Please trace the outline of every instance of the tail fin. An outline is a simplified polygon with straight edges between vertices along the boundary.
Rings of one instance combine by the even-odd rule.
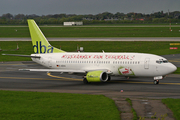
[[[37,54],[48,53],[58,53],[65,52],[65,51],[58,49],[50,45],[46,38],[43,34],[41,30],[39,28],[34,20],[29,19],[28,22],[28,24],[29,28],[32,41],[33,48],[35,53]]]

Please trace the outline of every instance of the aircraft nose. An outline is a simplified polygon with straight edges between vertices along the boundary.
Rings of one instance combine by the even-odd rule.
[[[175,65],[171,64],[169,70],[171,73],[177,70],[177,67]]]

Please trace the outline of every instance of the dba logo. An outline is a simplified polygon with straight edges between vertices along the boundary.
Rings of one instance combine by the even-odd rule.
[[[38,41],[36,41],[36,45],[33,46],[33,47],[35,54],[40,53],[53,53],[53,47],[49,45],[49,46],[42,45],[40,40],[38,45]]]

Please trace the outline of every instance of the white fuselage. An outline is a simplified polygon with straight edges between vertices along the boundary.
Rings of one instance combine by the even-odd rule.
[[[104,69],[108,70],[112,72],[112,75],[133,76],[155,77],[156,76],[164,76],[175,71],[177,69],[173,64],[169,62],[164,58],[163,57],[151,54],[135,53],[90,53],[84,52],[80,53],[76,52],[69,52],[67,53],[58,53],[38,54],[32,54],[32,56],[41,56],[41,58],[32,58],[32,60],[40,64],[49,68],[67,70],[86,70],[88,71],[93,70]]]

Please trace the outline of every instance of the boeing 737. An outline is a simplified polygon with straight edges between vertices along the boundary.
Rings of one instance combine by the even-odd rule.
[[[14,55],[17,56],[30,57],[33,61],[48,68],[46,69],[24,69],[30,71],[38,71],[55,72],[80,73],[84,74],[83,79],[83,83],[96,82],[106,82],[110,80],[112,76],[116,76],[135,77],[152,77],[154,80],[154,84],[159,84],[159,80],[164,78],[168,74],[174,72],[177,68],[173,64],[169,62],[163,57],[156,55],[152,54],[136,53],[117,53],[95,52],[67,52],[52,46],[49,43],[34,20],[28,20],[28,24],[34,50],[34,54],[28,55]],[[10,54],[4,54],[7,55],[12,55]]]

